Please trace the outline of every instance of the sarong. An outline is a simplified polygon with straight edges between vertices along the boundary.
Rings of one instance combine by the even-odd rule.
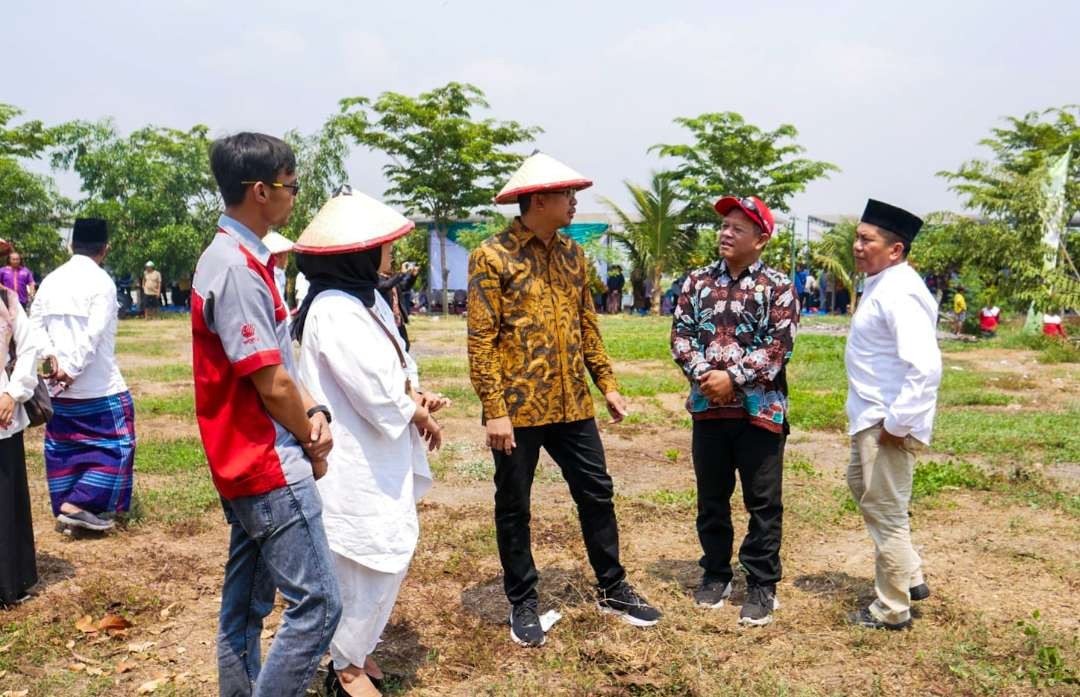
[[[96,514],[129,511],[131,499],[135,447],[134,410],[130,393],[126,391],[110,396],[91,399],[71,399],[57,398],[53,400],[54,414],[46,426],[44,456],[53,514],[59,515],[61,503],[67,502]]]

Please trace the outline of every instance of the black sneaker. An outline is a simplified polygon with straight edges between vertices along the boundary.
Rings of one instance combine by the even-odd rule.
[[[700,585],[695,591],[693,595],[695,602],[698,606],[717,609],[723,607],[726,600],[730,597],[732,590],[732,585],[730,581],[724,581],[720,579],[706,575],[703,578]]]
[[[531,602],[527,601],[513,606],[509,619],[511,639],[517,644],[528,647],[540,647],[547,641],[536,610],[535,601]]]
[[[772,611],[779,608],[779,603],[776,597],[775,585],[768,585],[764,586],[750,585],[747,590],[747,596],[740,612],[739,624],[747,626],[763,626],[769,624],[772,620]]]
[[[862,627],[874,629],[883,629],[895,631],[904,629],[910,627],[913,621],[910,618],[903,622],[894,624],[885,622],[879,619],[870,612],[869,608],[863,608],[855,612],[851,613],[847,617],[848,623]]]
[[[930,590],[927,584],[925,582],[910,588],[909,591],[910,597],[912,601],[921,601],[930,597]]]
[[[645,627],[655,625],[662,616],[661,612],[652,606],[642,597],[624,580],[620,582],[610,590],[600,590],[597,605],[601,612],[617,615],[632,626]]]

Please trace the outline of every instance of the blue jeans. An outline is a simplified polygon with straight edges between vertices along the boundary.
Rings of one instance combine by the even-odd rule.
[[[313,477],[258,495],[222,501],[225,517],[232,527],[222,598],[217,643],[220,694],[225,697],[303,696],[332,638],[341,614],[341,602],[323,524],[321,501]],[[275,590],[280,590],[287,604],[282,623],[266,657],[265,665],[260,666],[260,640],[264,619],[273,609]]]

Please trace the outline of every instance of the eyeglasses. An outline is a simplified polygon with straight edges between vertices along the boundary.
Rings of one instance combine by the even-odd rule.
[[[752,198],[747,197],[740,200],[740,205],[745,208],[754,212],[760,215],[760,212]]]
[[[260,180],[253,180],[251,181],[241,181],[240,184],[245,185],[253,185],[258,183],[262,183],[273,188],[281,188],[288,189],[293,197],[297,196],[300,189],[300,182],[298,181],[291,184],[287,184],[279,182],[273,182],[267,183]]]

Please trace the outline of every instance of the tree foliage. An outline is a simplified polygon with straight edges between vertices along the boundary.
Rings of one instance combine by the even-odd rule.
[[[790,198],[805,189],[808,183],[839,169],[831,163],[799,157],[806,150],[796,143],[797,130],[792,124],[783,124],[769,132],[747,122],[740,114],[734,112],[705,113],[695,118],[679,117],[676,122],[689,130],[693,140],[692,144],[658,144],[649,149],[679,161],[675,171],[676,187],[682,198],[690,203],[690,212],[693,222],[703,225],[715,224],[714,201],[725,195],[749,196],[756,195],[774,210],[787,211]]]
[[[109,221],[111,249],[107,263],[119,275],[137,275],[147,260],[153,260],[166,280],[174,280],[191,273],[200,254],[210,241],[222,204],[209,167],[208,154],[210,143],[207,126],[197,125],[187,131],[150,126],[139,129],[127,136],[120,135],[111,120],[95,122],[73,121],[55,129],[56,147],[52,156],[53,167],[74,170],[80,177],[85,198],[77,203],[78,214],[100,216]]]
[[[51,178],[33,173],[24,168],[19,159],[38,158],[51,142],[50,131],[39,121],[30,121],[15,125],[9,125],[23,113],[12,105],[0,104],[0,202],[0,237],[9,242],[22,254],[24,263],[40,277],[65,261],[68,255],[59,231],[67,222],[67,213],[70,203],[59,195]]]
[[[498,121],[474,116],[475,111],[489,108],[482,91],[473,85],[453,82],[414,97],[387,91],[373,101],[365,97],[352,97],[341,100],[341,113],[336,119],[342,130],[360,144],[386,154],[391,161],[382,168],[391,185],[385,192],[388,201],[402,206],[411,214],[429,217],[434,221],[439,236],[443,286],[443,307],[447,307],[446,287],[449,274],[445,259],[446,234],[450,222],[489,211],[495,194],[507,177],[522,161],[522,156],[510,150],[515,145],[532,140],[542,129],[524,126],[514,121]]]
[[[844,220],[824,232],[821,240],[812,247],[812,258],[815,265],[823,269],[851,292],[852,310],[854,313],[856,298],[855,289],[859,274],[856,269],[853,246],[856,234],[857,220]]]
[[[980,142],[993,152],[993,159],[965,161],[956,171],[939,172],[964,199],[967,206],[981,214],[981,220],[949,215],[937,216],[937,229],[917,238],[912,257],[923,267],[939,272],[950,271],[977,277],[984,288],[993,289],[1005,304],[1020,308],[1032,303],[1041,310],[1080,306],[1080,280],[1067,264],[1047,271],[1044,264],[1049,251],[1043,242],[1046,205],[1045,187],[1049,165],[1072,147],[1073,153],[1065,185],[1065,220],[1080,206],[1080,107],[1068,106],[1006,118],[1006,126],[992,130],[992,136]]]
[[[659,314],[662,290],[662,277],[665,272],[682,269],[693,252],[697,238],[696,228],[690,224],[690,216],[684,202],[677,195],[671,173],[653,172],[648,189],[625,181],[634,207],[633,213],[627,213],[609,199],[602,199],[618,220],[622,229],[610,231],[608,235],[625,249],[632,267],[643,271],[652,281],[652,314]]]

